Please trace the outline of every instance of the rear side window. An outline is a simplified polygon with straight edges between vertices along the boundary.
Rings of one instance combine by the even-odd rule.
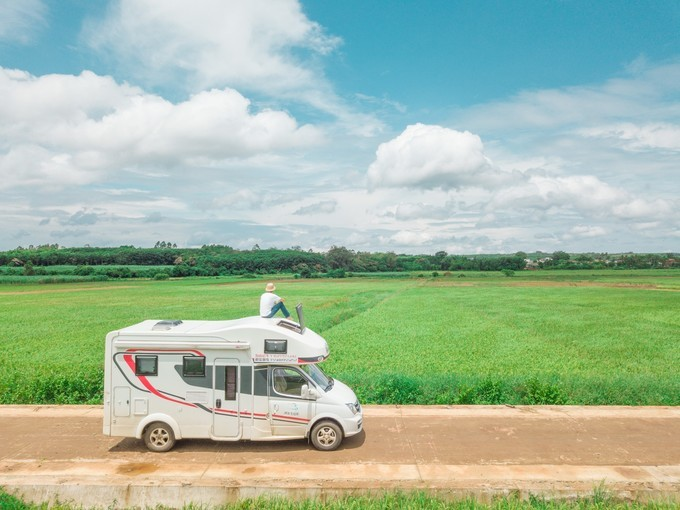
[[[136,355],[135,358],[135,375],[150,376],[158,376],[158,357],[149,355]]]
[[[183,356],[183,377],[205,377],[206,368],[205,357],[195,356]]]

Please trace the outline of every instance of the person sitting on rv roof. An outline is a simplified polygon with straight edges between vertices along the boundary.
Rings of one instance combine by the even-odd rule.
[[[261,294],[260,303],[260,316],[266,318],[272,318],[278,311],[282,312],[285,318],[289,318],[290,314],[284,304],[284,299],[275,294],[274,291],[276,288],[272,282],[266,284],[265,293]]]

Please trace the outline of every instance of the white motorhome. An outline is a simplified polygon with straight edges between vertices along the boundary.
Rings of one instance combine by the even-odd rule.
[[[252,317],[225,321],[185,321],[149,320],[109,333],[105,338],[104,435],[142,438],[150,450],[159,452],[171,450],[177,440],[184,438],[209,438],[220,441],[293,439],[308,438],[318,450],[335,450],[345,438],[362,431],[362,410],[354,392],[344,384],[327,376],[317,364],[329,356],[328,343],[319,335],[304,326],[301,306],[297,306],[300,323],[285,319]]]

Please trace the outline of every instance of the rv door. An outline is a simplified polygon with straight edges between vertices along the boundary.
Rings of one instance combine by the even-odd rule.
[[[307,426],[313,414],[315,401],[310,399],[303,390],[310,387],[311,383],[301,371],[295,367],[271,367],[270,371],[269,398],[269,416],[273,436],[305,437]]]
[[[212,404],[213,414],[213,435],[217,437],[236,438],[240,436],[241,432],[239,407],[240,409],[240,401],[239,360],[230,358],[219,358],[214,360],[213,381],[213,400]]]

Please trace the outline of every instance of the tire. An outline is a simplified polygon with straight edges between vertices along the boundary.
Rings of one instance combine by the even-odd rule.
[[[338,448],[342,442],[343,438],[343,432],[340,426],[333,421],[325,420],[318,423],[312,428],[311,435],[311,442],[316,449],[323,451],[332,451]]]
[[[165,423],[161,422],[152,422],[146,429],[143,436],[145,444],[150,451],[157,452],[168,452],[175,444],[176,440],[172,428]]]

